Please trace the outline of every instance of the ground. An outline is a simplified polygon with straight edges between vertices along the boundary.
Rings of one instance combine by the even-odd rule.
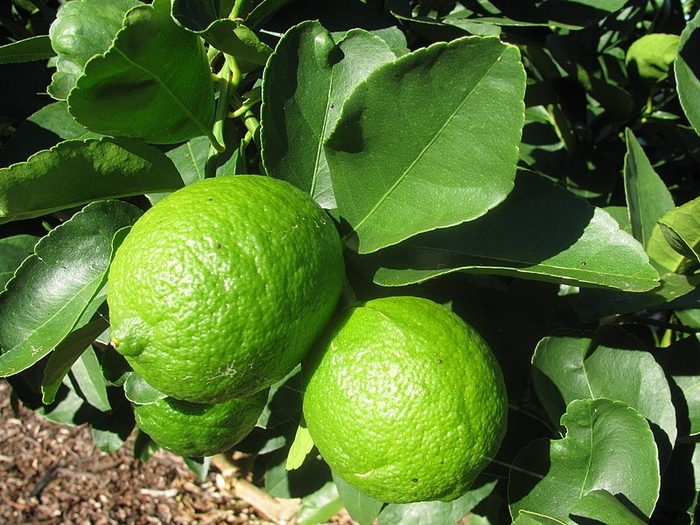
[[[277,500],[269,497],[244,478],[235,475],[222,463],[212,469],[205,480],[201,481],[186,467],[181,458],[160,450],[147,463],[133,459],[129,442],[116,453],[104,453],[95,448],[88,426],[70,427],[58,425],[44,419],[22,406],[16,415],[9,404],[10,387],[0,379],[0,524],[56,524],[61,523],[101,525],[106,524],[191,524],[228,523],[263,524],[284,522],[283,516],[294,510],[294,500]],[[336,524],[351,524],[351,520],[341,514],[332,521]]]

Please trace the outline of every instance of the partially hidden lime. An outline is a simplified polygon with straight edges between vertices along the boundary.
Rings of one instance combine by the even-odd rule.
[[[154,403],[142,405],[134,405],[134,415],[138,428],[147,434],[161,447],[178,455],[189,457],[200,457],[211,456],[229,450],[253,430],[266,404],[268,390],[263,390],[250,397],[230,399],[221,403],[211,405],[197,404],[168,397],[159,400]]]
[[[136,223],[118,249],[109,270],[107,299],[110,309],[113,345],[146,382],[172,398],[201,403],[215,403],[234,397],[249,396],[272,385],[293,369],[303,358],[334,312],[345,276],[341,242],[334,223],[308,194],[281,180],[255,175],[235,175],[202,180],[177,191],[150,208]]]
[[[390,297],[371,300],[344,313],[320,341],[318,347],[302,365],[305,387],[303,410],[309,433],[323,458],[343,479],[363,493],[384,502],[401,503],[435,500],[450,501],[464,494],[499,448],[506,429],[507,395],[500,367],[486,343],[475,330],[447,308],[426,299],[411,297]]]

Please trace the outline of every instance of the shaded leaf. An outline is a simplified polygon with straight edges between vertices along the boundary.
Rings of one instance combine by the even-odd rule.
[[[640,518],[618,500],[609,492],[605,490],[595,490],[588,493],[579,500],[573,507],[571,513],[574,518],[583,518],[597,522],[620,525],[643,525],[648,522]]]
[[[323,143],[338,119],[342,105],[356,86],[380,65],[396,58],[386,41],[364,30],[354,29],[335,42],[328,31],[316,21],[302,23],[290,29],[280,40],[263,73],[261,121],[262,158],[267,172],[271,175],[285,180],[310,193],[321,206],[328,209],[335,208],[335,200]]]
[[[102,374],[101,366],[94,350],[90,346],[82,352],[82,353],[71,369],[76,385],[80,390],[81,394],[90,405],[103,412],[108,412],[112,408],[109,400],[105,380]]]
[[[214,119],[214,86],[204,46],[200,38],[176,24],[171,17],[169,0],[156,0],[150,5],[140,5],[127,13],[122,27],[108,51],[89,60],[82,75],[68,97],[69,111],[78,122],[93,131],[109,135],[120,135],[140,138],[150,143],[163,144],[180,143],[197,136],[213,137],[211,130]]]
[[[567,524],[573,524],[570,514],[575,505],[591,491],[602,489],[618,496],[631,511],[639,510],[644,516],[650,516],[659,494],[660,477],[655,444],[647,420],[636,411],[623,403],[604,399],[586,399],[572,401],[560,423],[568,429],[566,436],[559,440],[537,439],[517,453],[510,473],[509,498],[512,516],[525,511],[551,516]]]
[[[329,481],[320,489],[313,493],[303,498],[301,504],[297,517],[297,523],[300,525],[312,525],[326,522],[339,512],[342,508],[343,504],[339,496],[335,483]]]
[[[384,504],[380,501],[370,497],[359,491],[334,472],[333,471],[332,475],[340,497],[345,508],[353,519],[360,525],[371,525],[379,514]]]
[[[656,227],[652,230],[647,251],[652,259],[664,268],[674,273],[687,274],[694,272],[699,266],[698,254],[700,253],[700,198],[697,198],[669,211],[660,218]]]
[[[133,403],[138,404],[149,404],[154,403],[159,400],[163,399],[167,396],[147,383],[142,377],[135,372],[131,372],[127,377],[124,386],[126,398]]]
[[[583,286],[603,286],[633,291],[651,290],[658,284],[658,273],[649,263],[641,245],[628,234],[619,229],[617,222],[601,209],[592,207],[584,200],[542,177],[525,172],[518,172],[514,189],[504,202],[481,218],[455,227],[422,234],[391,248],[382,250],[375,255],[358,258],[359,263],[376,283],[386,286],[399,286],[423,281],[430,278],[456,271],[497,274]]]
[[[679,43],[679,36],[673,34],[651,33],[642,36],[631,44],[627,51],[625,62],[632,76],[647,82],[659,82],[668,76],[677,54]]]
[[[24,260],[33,253],[33,249],[38,239],[36,236],[23,234],[7,237],[0,239],[0,289],[4,289],[5,285],[14,274],[17,269]]]
[[[690,123],[696,132],[700,134],[700,32],[698,28],[700,24],[700,11],[687,24],[681,33],[678,51],[674,65],[674,71],[679,101]]]
[[[110,259],[112,237],[119,229],[134,223],[142,213],[138,208],[120,201],[103,201],[90,204],[68,221],[57,227],[37,243],[34,255],[25,260],[0,297],[0,346],[3,352],[0,356],[0,376],[6,377],[27,369],[52,351],[71,331],[97,292],[102,288]]]
[[[662,180],[654,170],[644,151],[631,130],[626,129],[625,134],[627,146],[627,152],[625,156],[624,173],[625,191],[633,236],[646,247],[653,227],[664,214],[675,207],[671,194]]]
[[[517,516],[513,523],[515,525],[564,525],[564,522],[548,516],[536,513],[520,510]]]
[[[151,191],[175,190],[183,185],[181,177],[169,159],[156,148],[134,139],[104,137],[99,139],[64,141],[50,149],[39,152],[24,162],[0,169],[0,223],[39,216],[96,200],[136,195]]]
[[[501,43],[496,37],[467,37],[447,43],[439,43],[403,56],[376,69],[352,93],[343,106],[340,118],[324,145],[340,217],[355,231],[359,253],[369,253],[404,240],[418,233],[462,223],[479,217],[504,200],[512,188],[524,115],[525,76],[518,48]]]

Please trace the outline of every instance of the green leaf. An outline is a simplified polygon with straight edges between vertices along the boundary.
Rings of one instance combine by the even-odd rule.
[[[373,255],[358,258],[360,264],[373,278],[376,283],[386,286],[398,286],[420,282],[433,277],[457,271],[498,274],[582,286],[602,286],[632,291],[650,290],[658,285],[658,273],[650,264],[642,246],[628,234],[621,230],[617,222],[601,209],[592,207],[584,200],[542,177],[526,172],[519,172],[515,182],[515,188],[504,202],[481,218],[456,227],[423,234]]]
[[[295,437],[290,447],[285,468],[288,470],[294,470],[300,467],[303,463],[306,457],[313,448],[314,444],[310,434],[307,428],[301,424],[300,424],[297,429]]]
[[[67,104],[65,101],[57,101],[43,107],[26,119],[53,133],[63,140],[99,138],[99,135],[91,132],[75,121],[68,111]]]
[[[494,481],[472,489],[456,500],[449,502],[422,502],[407,504],[391,504],[386,506],[379,515],[379,522],[383,525],[440,525],[456,523],[466,516],[473,508],[491,494],[498,483]]]
[[[0,356],[0,376],[5,377],[18,373],[30,367],[52,351],[70,333],[97,292],[102,288],[110,259],[112,236],[122,227],[133,224],[142,213],[138,208],[120,201],[103,201],[90,204],[68,221],[57,227],[37,243],[34,255],[25,260],[0,297],[0,346],[3,352]]]
[[[564,522],[548,516],[521,510],[518,514],[517,518],[514,520],[513,525],[564,525]]]
[[[342,478],[333,471],[332,475],[340,497],[349,515],[360,525],[372,525],[379,514],[384,504],[380,501],[370,497],[359,491],[349,484]]]
[[[676,413],[666,375],[655,359],[636,338],[628,336],[618,340],[612,340],[608,345],[580,337],[551,336],[541,339],[532,358],[533,370],[533,382],[538,396],[553,422],[558,421],[569,403],[577,399],[588,399],[605,398],[623,402],[636,410],[663,432],[657,433],[658,449],[665,465],[677,436]]]
[[[327,30],[317,22],[310,21],[291,28],[280,40],[264,71],[263,78],[261,121],[262,158],[268,174],[287,181],[308,192],[323,207],[329,209],[335,208],[335,201],[323,143],[338,119],[342,105],[356,86],[380,65],[397,58],[386,41],[364,30],[354,29],[335,42]]]
[[[551,516],[567,524],[573,524],[570,514],[577,503],[591,491],[602,489],[614,494],[631,510],[635,508],[647,516],[651,515],[659,495],[660,475],[654,438],[646,419],[635,410],[621,402],[604,399],[586,399],[572,401],[560,423],[568,429],[567,436],[559,440],[537,439],[517,453],[510,473],[509,494],[511,515],[526,511]]]
[[[14,274],[17,269],[24,260],[33,253],[38,237],[32,235],[22,234],[17,235],[0,239],[0,289],[4,289],[5,285]]]
[[[29,37],[6,45],[0,46],[0,64],[46,60],[56,55],[51,45],[50,39],[48,35],[36,35],[38,36]]]
[[[690,123],[697,133],[700,134],[700,65],[700,42],[698,28],[700,24],[700,11],[687,24],[681,33],[678,51],[674,65],[674,71],[679,101]]]
[[[439,43],[403,56],[374,70],[352,93],[343,106],[339,120],[325,143],[325,150],[340,216],[355,230],[359,253],[369,253],[404,240],[418,233],[462,223],[481,216],[501,202],[512,189],[524,116],[525,75],[518,48],[501,43],[496,37],[467,37],[447,43]]]
[[[652,232],[647,250],[651,258],[664,268],[674,273],[687,274],[694,272],[700,265],[700,199],[699,197],[669,211],[660,218],[657,226]]]
[[[323,485],[320,489],[303,498],[301,504],[297,517],[297,521],[298,525],[313,525],[321,523],[325,523],[335,515],[342,509],[343,504],[339,496],[336,484],[330,481]]]
[[[103,412],[109,412],[112,408],[109,400],[106,386],[100,363],[93,349],[89,347],[82,352],[82,353],[71,369],[74,378],[77,386],[85,399],[90,405]]]
[[[69,111],[78,122],[93,131],[109,135],[121,135],[139,138],[154,144],[180,143],[197,136],[206,136],[213,138],[211,130],[214,119],[214,85],[204,46],[200,38],[176,24],[171,17],[169,0],[156,0],[150,5],[140,5],[127,13],[123,27],[106,53],[93,57],[85,66],[85,70],[68,97]]]
[[[124,384],[124,390],[127,399],[133,403],[138,404],[150,404],[166,397],[167,396],[147,383],[142,377],[135,372],[131,372],[128,376]]]
[[[0,223],[39,216],[99,199],[115,198],[140,194],[150,191],[171,191],[183,186],[182,179],[170,160],[159,150],[140,141],[123,137],[113,138],[104,137],[99,139],[64,141],[50,149],[39,152],[24,162],[0,169]]]
[[[588,493],[579,500],[573,507],[571,513],[574,518],[583,518],[594,521],[596,523],[623,525],[644,525],[647,521],[641,519],[625,506],[609,492],[605,490],[595,490]]]
[[[632,43],[627,51],[625,62],[632,78],[636,78],[652,83],[661,81],[667,77],[677,55],[679,44],[679,36],[672,34],[651,33],[644,35]]]
[[[646,247],[653,227],[664,214],[675,207],[673,199],[663,180],[657,175],[642,148],[631,130],[626,129],[625,134],[627,146],[627,152],[625,156],[624,173],[625,190],[633,236]]]
[[[136,0],[75,0],[65,4],[59,11],[49,30],[50,43],[58,58],[51,84],[48,88],[48,92],[54,99],[65,100],[84,69],[86,63],[93,57],[106,51],[112,44],[114,38],[121,27],[126,11],[141,4]]]

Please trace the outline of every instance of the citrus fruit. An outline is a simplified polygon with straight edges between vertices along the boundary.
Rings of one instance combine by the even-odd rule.
[[[198,404],[167,397],[150,404],[134,405],[134,414],[137,426],[163,448],[181,456],[190,457],[212,456],[230,449],[252,431],[266,404],[268,390],[263,390],[250,397],[230,399],[221,403],[213,404]]]
[[[109,270],[107,298],[110,309],[112,344],[147,383],[169,396],[193,402],[210,403],[247,396],[270,386],[291,371],[303,358],[332,315],[340,294],[344,275],[341,240],[333,222],[308,194],[281,180],[255,175],[237,175],[205,179],[180,189],[154,205],[135,224],[118,249]]]
[[[309,433],[323,458],[340,477],[363,493],[384,502],[401,503],[435,500],[450,501],[464,494],[498,449],[506,429],[507,397],[501,370],[489,347],[476,331],[450,310],[429,300],[415,297],[390,297],[372,300],[346,311],[320,340],[318,346],[302,365],[305,388],[303,410]]]

